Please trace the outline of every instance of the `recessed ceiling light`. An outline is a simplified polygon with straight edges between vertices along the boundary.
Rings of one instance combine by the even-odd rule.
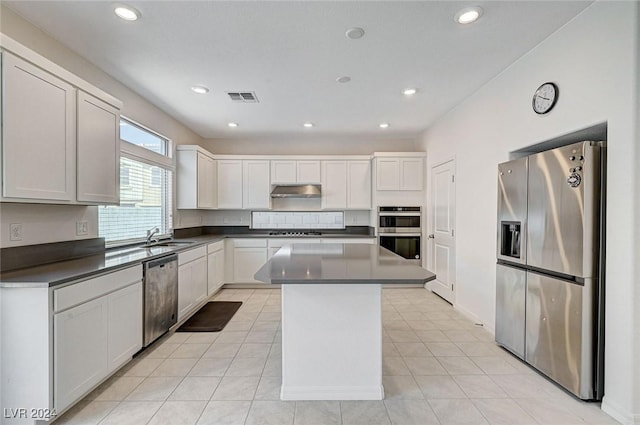
[[[238,123],[233,122],[229,122],[228,125],[228,127],[235,128],[239,126]]]
[[[208,88],[204,86],[199,86],[199,85],[197,86],[192,86],[191,89],[194,92],[198,94],[205,94],[209,92],[209,88]]]
[[[315,125],[314,124],[310,122],[307,122],[302,125],[306,128],[311,128]]]
[[[470,7],[460,10],[455,16],[455,21],[461,24],[469,24],[474,22],[480,18],[483,13],[483,9],[479,7],[475,6],[474,7]]]
[[[114,13],[119,17],[124,20],[129,21],[135,21],[139,19],[141,15],[138,10],[130,6],[119,5],[114,9]]]
[[[358,39],[363,37],[365,33],[364,29],[357,27],[353,27],[355,28],[351,28],[346,31],[346,36],[351,39]]]
[[[407,96],[411,96],[417,93],[417,89],[413,88],[408,88],[404,90],[403,89],[403,94]]]
[[[383,129],[385,129],[389,127],[390,125],[387,123],[382,123],[378,125],[380,126],[379,127]]]
[[[340,77],[339,77],[335,80],[339,83],[346,83],[352,80],[351,79],[349,76],[342,76]]]

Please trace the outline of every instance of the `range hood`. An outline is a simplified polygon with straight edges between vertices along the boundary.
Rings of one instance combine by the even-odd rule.
[[[271,198],[319,198],[321,195],[321,186],[317,184],[310,184],[300,185],[295,184],[291,185],[275,185],[271,193]]]

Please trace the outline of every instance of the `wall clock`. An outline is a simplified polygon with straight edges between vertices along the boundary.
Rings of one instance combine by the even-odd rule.
[[[557,101],[558,97],[558,89],[557,85],[551,82],[547,82],[538,87],[533,96],[532,103],[533,110],[538,114],[545,114],[549,112],[555,105]]]

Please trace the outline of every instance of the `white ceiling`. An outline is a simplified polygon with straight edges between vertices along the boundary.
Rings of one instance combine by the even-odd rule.
[[[128,1],[143,14],[138,22],[125,22],[113,15],[113,2],[91,1],[2,1],[6,5],[128,86],[205,138],[255,137],[267,135],[300,133],[358,135],[413,137],[588,6],[592,1],[485,1],[475,2],[434,1],[412,2],[388,1],[278,1]],[[455,13],[469,5],[480,5],[485,13],[475,24],[463,26],[453,22]],[[261,102],[257,104],[237,104],[230,101],[224,91],[255,91]],[[363,27],[367,33],[356,41],[346,37],[344,32],[351,27]],[[206,95],[195,95],[189,88],[195,84],[205,85],[212,90]],[[418,94],[408,99],[400,93],[406,87],[418,87]],[[339,84],[334,80],[343,74],[352,77],[351,83]],[[307,120],[316,124],[311,130],[301,127]],[[233,130],[226,126],[232,120],[241,126]],[[377,128],[380,122],[391,123],[387,130]]]

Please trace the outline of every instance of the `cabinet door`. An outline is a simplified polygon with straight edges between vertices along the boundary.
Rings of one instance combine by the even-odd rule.
[[[371,167],[370,162],[365,160],[366,161],[347,161],[347,203],[346,207],[349,209],[362,209],[366,210],[371,209]]]
[[[400,160],[397,158],[376,158],[376,190],[399,190],[400,186]]]
[[[198,304],[206,299],[208,291],[207,290],[208,285],[207,278],[207,257],[202,257],[190,263],[192,270],[192,296],[194,300],[194,304]]]
[[[322,161],[322,209],[343,209],[347,207],[347,161]]]
[[[401,177],[400,190],[423,190],[423,177],[424,171],[423,162],[424,162],[422,158],[404,158],[400,160]]]
[[[198,208],[216,208],[217,204],[217,168],[215,160],[201,153],[197,153],[197,200]]]
[[[234,248],[234,282],[239,283],[250,283],[259,282],[254,279],[255,273],[267,262],[267,248]]]
[[[268,209],[270,206],[270,183],[269,179],[270,175],[269,161],[263,160],[243,160],[243,209]]]
[[[190,312],[194,305],[194,295],[195,291],[193,289],[192,267],[190,266],[191,262],[183,265],[179,266],[178,271],[178,321],[182,320]]]
[[[120,198],[119,191],[120,157],[119,110],[83,92],[78,91],[77,101],[77,200],[81,202],[94,203],[103,205],[112,204],[118,205]]]
[[[224,265],[225,261],[224,254],[224,250],[221,250],[208,255],[208,270],[207,274],[208,286],[208,295],[211,295],[221,287],[224,283]]]
[[[292,183],[296,183],[297,177],[296,161],[290,160],[275,160],[271,162],[271,184]]]
[[[107,341],[108,317],[108,304],[107,297],[105,296],[54,315],[54,405],[57,411],[61,411],[79,398],[108,374]]]
[[[114,371],[130,359],[142,346],[143,322],[142,283],[139,282],[108,295],[108,367],[109,371]]]
[[[241,160],[218,160],[218,208],[225,209],[242,209],[243,188],[243,184],[242,180],[243,176]]]
[[[297,183],[320,183],[321,179],[320,161],[297,161],[297,165],[296,180]]]
[[[2,109],[2,145],[3,197],[43,200],[71,201],[76,199],[75,179],[76,175],[75,117],[75,88],[40,69],[4,51],[2,57],[3,100]]]

